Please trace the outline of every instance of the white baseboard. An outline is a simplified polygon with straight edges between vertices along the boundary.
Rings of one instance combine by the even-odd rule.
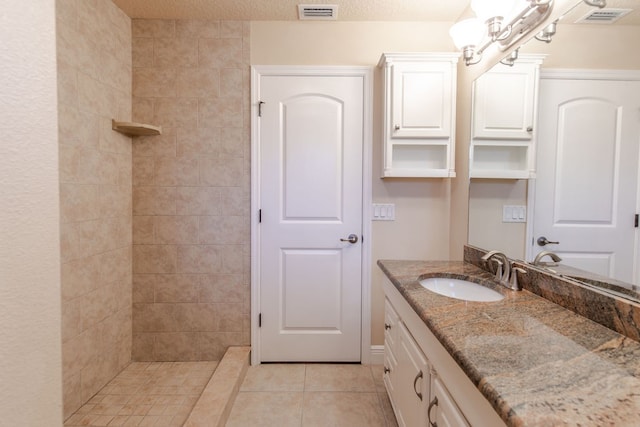
[[[384,363],[384,345],[372,345],[371,347],[370,360],[370,364],[375,365],[383,365]]]

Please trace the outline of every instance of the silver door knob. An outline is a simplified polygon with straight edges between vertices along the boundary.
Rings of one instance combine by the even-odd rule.
[[[542,236],[537,239],[537,244],[540,246],[544,246],[548,244],[559,244],[559,241],[549,241],[546,237]]]
[[[350,234],[345,240],[345,238],[341,238],[340,241],[344,242],[348,242],[352,244],[354,244],[358,242],[358,236],[354,234]]]

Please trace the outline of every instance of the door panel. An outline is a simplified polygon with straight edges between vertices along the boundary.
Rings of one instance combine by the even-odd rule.
[[[640,106],[640,82],[541,79],[537,168],[538,172],[536,181],[533,256],[543,250],[551,250],[559,254],[568,265],[627,282],[633,282],[635,238],[634,217],[636,210],[640,129],[638,117]],[[534,241],[542,235],[552,241],[559,241],[559,245],[539,246]]]
[[[268,75],[260,77],[260,99],[263,103],[259,127],[260,149],[259,167],[262,221],[260,225],[260,307],[262,318],[260,333],[260,356],[262,361],[360,361],[361,352],[362,174],[364,102],[363,76],[280,76]],[[351,234],[358,236],[358,243],[340,241]]]

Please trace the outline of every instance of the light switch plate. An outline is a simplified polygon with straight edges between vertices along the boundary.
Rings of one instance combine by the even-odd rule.
[[[380,204],[374,203],[372,207],[372,220],[377,221],[391,221],[395,220],[395,204]]]
[[[526,222],[526,206],[518,205],[503,205],[503,217],[502,221],[510,223],[522,223]]]

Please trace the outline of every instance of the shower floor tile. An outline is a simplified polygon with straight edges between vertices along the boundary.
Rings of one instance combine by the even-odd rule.
[[[210,378],[216,367],[218,362],[133,362],[119,374],[75,413],[65,421],[64,426],[154,426],[177,427],[182,426]]]

